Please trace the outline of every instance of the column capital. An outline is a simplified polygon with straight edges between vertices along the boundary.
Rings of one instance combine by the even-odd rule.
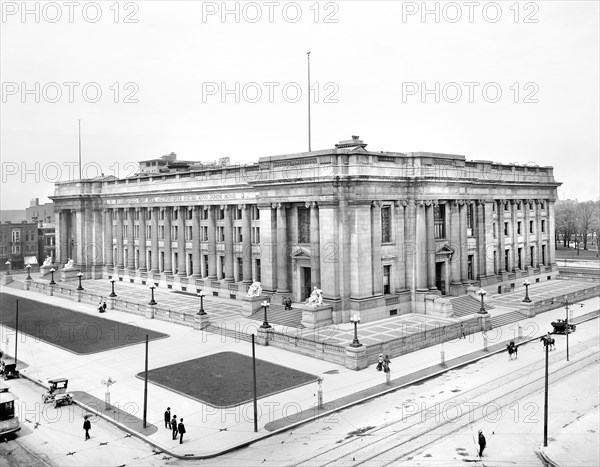
[[[273,209],[277,209],[281,210],[282,209],[284,210],[288,208],[289,206],[288,204],[279,202],[277,203],[272,203],[272,207]]]
[[[478,206],[484,206],[487,202],[487,200],[485,199],[479,199],[475,201]]]
[[[375,200],[371,202],[371,207],[376,208],[380,208],[382,204],[382,201],[380,200]]]
[[[535,199],[532,201],[534,201],[536,205],[541,203],[541,200],[539,199]]]
[[[306,201],[308,202],[305,202],[305,207],[308,208],[316,208],[318,207],[318,203],[314,201],[310,202]]]
[[[395,206],[398,207],[403,206],[401,207],[406,207],[408,205],[408,201],[404,199],[402,200],[395,200],[394,203]]]
[[[502,205],[506,204],[506,199],[497,199],[497,201],[496,199],[497,203]]]
[[[229,205],[220,205],[219,208],[220,210],[227,211],[229,210]]]
[[[518,199],[512,199],[508,201],[511,203],[509,204],[514,205],[520,205],[522,201]]]

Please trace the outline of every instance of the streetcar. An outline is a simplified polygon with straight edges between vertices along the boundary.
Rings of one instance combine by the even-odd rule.
[[[19,419],[15,412],[19,398],[14,394],[9,391],[9,388],[0,388],[0,436],[4,436],[18,431],[21,429]]]

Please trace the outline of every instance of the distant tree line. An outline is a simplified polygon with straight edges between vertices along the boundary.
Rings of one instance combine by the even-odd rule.
[[[588,201],[580,202],[576,200],[566,200],[562,201],[558,201],[555,206],[555,242],[557,246],[560,241],[564,247],[570,247],[572,242],[574,243],[576,248],[579,249],[581,244],[584,250],[588,250],[588,246],[593,246],[598,257],[598,237],[600,233],[600,201]]]

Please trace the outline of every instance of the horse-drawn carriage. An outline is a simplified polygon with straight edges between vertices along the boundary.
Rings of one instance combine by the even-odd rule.
[[[15,363],[7,364],[3,362],[1,362],[0,367],[0,375],[2,375],[5,381],[6,380],[20,377],[20,373],[19,372],[16,368],[17,365]]]
[[[42,395],[42,399],[44,403],[52,403],[53,401],[55,407],[63,405],[69,405],[73,403],[72,395],[66,392],[68,384],[68,379],[62,378],[57,379],[49,380],[49,389],[46,393]]]
[[[565,320],[561,319],[557,319],[557,320],[550,323],[553,327],[553,333],[556,334],[565,334],[574,332],[576,329],[576,325],[570,324]]]

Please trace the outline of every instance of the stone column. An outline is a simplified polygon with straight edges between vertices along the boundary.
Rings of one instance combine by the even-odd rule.
[[[134,238],[135,212],[135,208],[128,208],[127,237],[127,250],[126,267],[131,271],[135,271],[135,242]]]
[[[319,217],[318,206],[316,202],[305,203],[306,208],[310,207],[310,228],[311,254],[311,285],[314,289],[315,286],[321,289],[321,281],[320,274],[321,276],[320,257],[320,236]]]
[[[177,242],[177,260],[177,274],[181,277],[187,277],[186,264],[185,232],[186,228],[185,218],[187,211],[187,206],[181,206],[174,208],[178,211],[177,226],[178,233]]]
[[[224,278],[224,282],[234,282],[234,266],[233,243],[233,225],[232,206],[225,205],[221,207],[224,211],[225,249]]]
[[[124,225],[123,220],[124,214],[124,210],[120,208],[116,208],[117,217],[116,228],[116,237],[117,259],[117,268],[124,269],[124,256],[123,227]]]
[[[487,275],[486,268],[486,240],[485,217],[485,200],[477,200],[476,205],[476,226],[477,256],[478,271],[477,272],[478,279],[483,283]]]
[[[252,284],[252,254],[251,231],[251,216],[252,206],[248,204],[242,206],[242,250],[243,272],[243,277],[242,284]]]
[[[208,259],[208,270],[209,274],[208,279],[211,280],[215,280],[217,277],[217,266],[216,261],[217,257],[216,253],[216,226],[215,211],[213,206],[209,205],[204,208],[208,210],[208,240],[207,245],[208,249],[207,253]]]
[[[436,284],[435,257],[435,238],[434,215],[434,208],[437,204],[437,201],[426,201],[426,249],[427,287],[432,291],[437,290]]]
[[[277,203],[277,274],[277,293],[284,294],[289,293],[288,284],[288,259],[287,236],[287,215],[286,213],[287,205],[283,203]]]
[[[151,210],[151,271],[156,274],[160,273],[159,272],[159,223],[160,209],[154,206]]]
[[[416,285],[417,291],[428,291],[428,278],[427,273],[428,255],[427,248],[426,207],[424,201],[421,200],[417,201],[416,210],[415,242],[418,248],[418,255],[416,258]]]
[[[201,237],[201,211],[199,206],[194,206],[192,209],[192,257],[193,265],[192,276],[195,278],[200,278],[202,274],[201,253],[201,245],[200,241]]]
[[[461,230],[459,208],[458,202],[454,200],[446,203],[446,210],[450,209],[450,213],[446,213],[450,220],[450,232],[447,236],[450,240],[450,246],[454,251],[450,263],[449,261],[450,271],[450,293],[453,295],[458,295],[462,292],[461,267],[462,248],[461,239]]]
[[[524,245],[524,267],[523,269],[527,270],[531,268],[530,242],[530,209],[529,204],[530,200],[524,200],[523,206],[524,218],[524,227],[523,231]]]
[[[511,218],[512,252],[512,261],[513,259],[512,269],[516,271],[518,268],[518,247],[519,243],[518,226],[518,211],[517,207],[521,200],[510,200],[511,210]]]
[[[395,289],[397,293],[406,289],[406,282],[405,259],[403,250],[404,240],[404,231],[405,227],[404,216],[405,207],[407,203],[406,200],[398,200],[394,202],[394,210],[395,228],[394,239],[396,246],[395,277]]]
[[[381,201],[377,200],[371,203],[371,267],[372,265],[371,273],[372,295],[383,295],[383,274],[381,257],[382,245],[382,238]]]
[[[263,290],[271,292],[275,291],[277,284],[277,250],[275,246],[277,239],[274,208],[275,210],[277,204],[259,205],[260,213],[260,237],[261,247],[260,251],[261,269],[261,282]]]
[[[172,223],[172,207],[164,207],[164,242],[163,240],[164,247],[164,269],[163,273],[167,275],[173,275],[172,264],[172,235],[171,231]]]
[[[86,255],[91,255],[92,258],[91,279],[101,278],[101,268],[103,264],[104,239],[103,232],[103,210],[97,208],[92,210],[91,209],[92,223],[91,231],[93,236],[91,245],[86,247]]]
[[[498,272],[501,273],[506,272],[504,265],[505,246],[504,225],[504,207],[506,200],[501,199],[497,201],[497,212],[498,234]]]
[[[547,232],[548,242],[547,240],[548,249],[547,247],[548,258],[547,262],[552,268],[554,270],[556,269],[555,248],[555,224],[554,201],[549,199],[547,201]]]
[[[113,221],[112,217],[113,213],[112,209],[105,208],[103,209],[104,215],[103,231],[104,237],[104,260],[105,266],[110,267],[114,267],[113,252]]]
[[[60,237],[59,241],[60,247],[60,258],[56,258],[58,263],[66,263],[69,258],[69,247],[70,231],[69,224],[70,210],[61,210],[59,214],[60,218]]]
[[[320,269],[320,287],[323,291],[323,297],[332,300],[338,300],[340,296],[340,289],[344,286],[340,284],[341,269],[347,264],[343,262],[341,250],[343,245],[340,245],[341,226],[344,213],[348,211],[348,205],[341,199],[338,206],[337,202],[325,203],[319,202],[318,210],[319,222],[319,226],[327,226],[327,228],[319,229]],[[348,291],[348,295],[359,296],[360,290],[365,284],[366,281],[359,282],[355,282],[354,276],[356,268],[354,266],[350,272],[352,279],[352,283],[358,284],[358,291],[355,289]],[[352,238],[350,248],[352,252],[351,255],[356,255],[356,242]],[[357,261],[362,260],[366,255],[362,255],[354,256]],[[352,222],[354,218],[351,211],[348,222]],[[366,214],[368,215],[369,206],[365,205]],[[345,295],[341,295],[343,300]],[[341,207],[345,204],[344,208]]]
[[[467,223],[467,211],[469,208],[470,204],[468,200],[459,200],[459,213],[460,235],[459,234],[460,242],[460,277],[463,285],[468,285],[470,282],[468,275],[468,246]]]
[[[138,208],[139,225],[138,252],[139,259],[138,264],[138,270],[141,272],[147,272],[146,245],[146,228],[147,212],[147,208]]]

